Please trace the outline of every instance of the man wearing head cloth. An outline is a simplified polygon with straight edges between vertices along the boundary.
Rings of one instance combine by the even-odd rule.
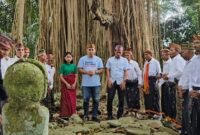
[[[178,84],[179,90],[179,97],[182,98],[183,98],[182,107],[182,124],[181,135],[190,135],[191,133],[191,121],[190,117],[191,111],[189,105],[190,101],[189,92],[189,78],[188,78],[190,71],[190,66],[192,62],[195,58],[196,57],[194,49],[189,47],[184,49],[183,49],[182,53],[182,57],[186,60],[186,64],[184,68],[183,72]]]
[[[47,73],[48,83],[48,91],[46,97],[43,101],[43,104],[49,109],[50,113],[50,118],[51,120],[53,116],[51,115],[53,115],[52,112],[51,95],[51,88],[53,85],[53,81],[51,75],[51,67],[46,63],[47,61],[47,57],[46,50],[44,49],[40,49],[38,52],[38,59],[45,67]]]
[[[171,98],[173,94],[171,91],[170,87],[167,87],[171,85],[171,82],[170,82],[166,80],[163,80],[162,77],[159,81],[159,83],[161,87],[161,102],[162,112],[166,115],[164,116],[169,116],[170,114],[169,109],[171,106],[171,104],[169,104]],[[162,49],[161,52],[161,57],[163,61],[163,67],[162,74],[168,74],[169,72],[170,65],[171,63],[171,59],[169,53],[169,49],[165,48],[166,49]]]
[[[9,55],[11,48],[12,44],[12,40],[7,37],[6,37],[2,35],[0,35],[0,133],[1,135],[3,134],[1,130],[1,125],[2,121],[1,116],[1,110],[3,105],[7,99],[7,95],[3,86],[3,79],[6,71],[8,67],[12,64],[10,58],[9,59]]]
[[[16,43],[14,47],[15,51],[15,55],[12,59],[11,57],[12,64],[23,58],[24,58],[24,45],[21,43]]]
[[[50,54],[47,54],[47,63],[50,67],[50,69],[51,73],[50,71],[51,82],[52,82],[50,87],[51,91],[51,102],[52,106],[55,106],[54,101],[54,89],[53,88],[54,80],[55,68],[53,64],[54,64],[54,57],[52,53],[48,53]]]
[[[129,109],[138,110],[140,109],[140,103],[139,88],[141,88],[142,82],[142,73],[138,63],[134,60],[133,59],[133,55],[131,49],[126,49],[124,53],[124,55],[127,59],[128,60],[128,64],[129,68],[127,72],[128,72],[128,77],[126,81],[126,101]]]
[[[158,88],[156,84],[157,79],[160,77],[161,71],[160,63],[152,56],[153,54],[151,50],[146,50],[144,53],[144,57],[146,61],[145,61],[143,70],[143,74],[144,92],[145,108],[147,111],[148,113],[148,110],[157,112],[158,113],[160,112],[159,99],[159,92]],[[154,118],[159,118],[162,116],[156,115],[154,115]]]
[[[170,68],[169,66],[169,71],[168,73],[164,73],[162,77],[163,77],[164,80],[169,81],[170,85],[168,87],[171,89],[170,94],[171,94],[170,99],[168,102],[169,106],[170,106],[167,110],[168,114],[166,114],[170,117],[175,119],[176,117],[176,104],[177,106],[176,97],[176,85],[177,85],[179,80],[180,80],[181,75],[182,75],[185,64],[185,60],[182,58],[180,54],[181,50],[181,46],[177,44],[173,43],[172,42],[169,46],[170,50],[169,52],[171,59]]]
[[[125,88],[125,84],[128,77],[127,73],[128,67],[128,61],[126,58],[122,57],[123,51],[123,47],[120,45],[116,45],[115,48],[115,56],[111,57],[107,60],[106,67],[108,89],[107,90],[108,94],[107,101],[107,106],[108,118],[109,120],[113,119],[113,115],[112,108],[113,108],[112,103],[115,96],[116,91],[117,89],[118,97],[118,105],[117,118],[118,118],[122,117],[124,110],[124,102]]]
[[[189,94],[192,99],[192,106],[191,123],[191,128],[192,126],[191,133],[192,131],[191,135],[200,135],[200,54],[198,53],[196,57],[191,62],[189,66],[189,74],[188,72],[189,78]],[[197,52],[200,52],[200,40],[200,36],[195,37],[197,38],[195,42],[193,40],[193,46]],[[199,41],[197,41],[198,39]]]

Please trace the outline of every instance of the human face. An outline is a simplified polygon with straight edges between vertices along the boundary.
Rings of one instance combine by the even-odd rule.
[[[73,57],[71,56],[73,55],[67,54],[64,59],[65,59],[65,60],[68,64],[71,63]]]
[[[22,58],[24,57],[24,47],[18,47],[20,48],[16,48],[16,55],[17,57]]]
[[[119,49],[115,49],[115,55],[118,59],[121,55],[122,57],[123,52],[123,48],[117,48]]]
[[[28,58],[30,54],[30,50],[25,50],[24,53],[24,57],[27,58]]]
[[[2,57],[6,57],[9,56],[10,50],[11,49],[6,48],[1,46],[0,49],[0,54]]]
[[[169,59],[169,57],[168,53],[164,52],[161,52],[161,57],[164,61]]]
[[[168,49],[171,51],[169,51],[170,57],[173,57],[177,55],[178,53],[175,48],[170,47],[172,48]]]
[[[200,52],[200,40],[194,40],[192,43],[192,45],[195,49],[196,51]]]
[[[189,60],[190,54],[188,50],[184,50],[183,49],[182,56],[185,60]]]
[[[152,56],[148,53],[144,53],[144,56],[145,60],[149,61],[150,59],[151,61]]]
[[[125,54],[124,57],[128,59],[129,62],[131,59],[131,54],[127,53],[129,54]]]
[[[94,56],[96,51],[95,48],[87,48],[87,55],[90,57]]]
[[[43,63],[45,63],[47,61],[47,57],[46,53],[43,53],[39,55],[39,61]]]
[[[10,52],[10,49],[3,46],[0,46],[0,51],[1,57],[5,57],[9,56]],[[8,43],[7,46],[9,46]]]
[[[53,66],[53,59],[54,61],[53,56],[52,54],[48,54],[47,60],[48,58],[47,63],[52,66]]]

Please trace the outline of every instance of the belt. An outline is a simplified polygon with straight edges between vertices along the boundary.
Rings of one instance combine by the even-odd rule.
[[[147,78],[152,79],[157,79],[157,77],[155,76],[150,76]]]
[[[126,83],[138,83],[138,79],[134,79],[136,80],[126,80]]]
[[[197,91],[200,90],[200,87],[192,86],[193,90]]]

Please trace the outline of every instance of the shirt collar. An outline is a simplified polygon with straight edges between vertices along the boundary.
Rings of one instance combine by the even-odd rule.
[[[166,61],[163,60],[163,63],[169,64],[167,63],[171,62],[171,58],[170,58]]]
[[[179,56],[180,58],[180,54],[178,54],[171,59],[174,60],[178,58]]]

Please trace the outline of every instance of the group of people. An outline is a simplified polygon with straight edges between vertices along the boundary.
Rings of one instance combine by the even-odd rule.
[[[3,81],[7,70],[10,66],[16,62],[21,59],[25,59],[29,58],[30,53],[30,49],[27,47],[26,47],[21,43],[17,43],[13,42],[10,38],[3,35],[0,35],[0,135],[2,135],[3,134],[1,128],[2,118],[1,113],[3,105],[7,102],[8,96],[5,89],[3,85]],[[49,108],[49,110],[53,110],[49,107],[51,107],[54,105],[53,96],[53,80],[55,72],[55,69],[53,65],[53,54],[49,53],[50,54],[46,54],[46,50],[42,49],[38,51],[38,62],[39,60],[44,66],[46,68],[48,81],[48,93],[46,97],[42,102],[42,104],[43,104]],[[10,53],[12,49],[13,47],[15,51],[15,53],[14,57],[10,58]]]
[[[177,99],[181,101],[182,111],[182,128],[181,135],[200,135],[200,74],[199,76],[200,69],[199,65],[200,61],[200,35],[193,38],[192,47],[185,48],[181,50],[181,46],[172,42],[168,48],[161,49],[162,67],[162,71],[160,62],[153,57],[153,52],[149,50],[144,51],[144,56],[145,62],[143,68],[141,69],[138,64],[133,58],[133,53],[131,49],[124,49],[122,45],[117,44],[114,49],[114,56],[108,58],[104,68],[104,65],[101,58],[95,55],[96,51],[96,46],[93,44],[88,44],[86,49],[87,53],[86,55],[80,58],[77,67],[73,62],[73,56],[69,51],[64,55],[65,63],[61,65],[60,72],[60,78],[62,83],[61,98],[61,110],[60,117],[68,117],[75,113],[76,113],[76,85],[78,76],[78,72],[82,76],[81,81],[83,100],[84,115],[83,119],[86,121],[89,120],[89,102],[91,97],[93,102],[92,109],[92,116],[91,120],[95,121],[99,121],[98,116],[98,109],[100,97],[101,75],[106,68],[107,88],[107,120],[113,120],[113,101],[117,90],[118,98],[118,110],[116,115],[118,119],[124,115],[124,101],[126,101],[128,108],[135,110],[140,110],[140,92],[144,93],[144,103],[146,112],[157,114],[151,116],[154,118],[159,119],[163,117],[169,117],[172,119],[176,119],[177,115]]]
[[[87,54],[79,59],[78,65],[73,63],[73,54],[67,51],[64,55],[64,62],[60,67],[59,72],[61,84],[60,117],[69,117],[76,113],[76,90],[77,88],[78,72],[81,76],[81,84],[83,99],[84,121],[90,120],[89,113],[89,103],[91,97],[93,102],[92,107],[92,115],[91,120],[94,121],[99,122],[98,116],[99,112],[100,93],[101,83],[101,76],[104,71],[104,67],[106,69],[107,89],[107,120],[113,120],[113,101],[117,90],[118,100],[118,110],[116,115],[118,119],[123,116],[125,100],[128,108],[136,111],[140,109],[140,93],[144,94],[144,103],[146,112],[150,113],[155,112],[156,115],[152,115],[153,118],[169,117],[175,119],[176,119],[177,109],[177,99],[183,99],[182,106],[182,128],[181,135],[200,135],[200,53],[200,36],[194,36],[192,46],[193,47],[181,49],[180,45],[173,43],[171,43],[168,48],[161,49],[162,67],[162,71],[160,62],[153,57],[153,52],[150,50],[144,50],[144,56],[145,62],[143,68],[140,68],[139,64],[134,60],[132,49],[125,49],[121,44],[117,44],[114,48],[114,55],[106,60],[105,67],[101,58],[95,55],[96,53],[96,48],[95,44],[87,44],[86,50]],[[15,44],[16,55],[12,58],[8,57],[13,44],[10,39],[4,36],[0,35],[0,86],[0,92],[1,107],[7,101],[7,96],[3,86],[3,78],[8,67],[21,58],[28,58],[31,51],[22,44]],[[46,54],[46,50],[42,49],[38,51],[38,60],[43,63],[46,69],[48,77],[48,88],[47,97],[41,102],[51,110],[51,106],[54,106],[53,93],[54,75],[56,70],[53,65],[53,54]],[[2,122],[0,114],[0,123]]]

